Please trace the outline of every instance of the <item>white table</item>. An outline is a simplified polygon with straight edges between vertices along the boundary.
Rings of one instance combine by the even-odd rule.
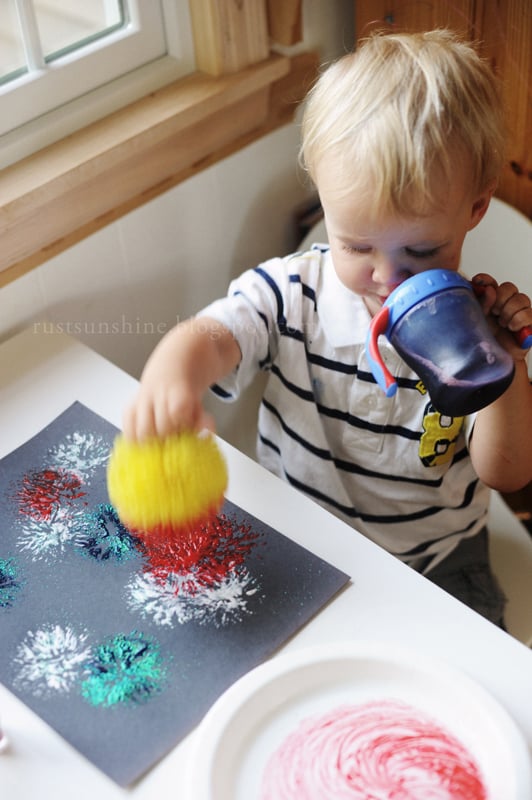
[[[513,717],[523,731],[532,752],[532,651],[459,603],[230,446],[221,442],[229,467],[230,483],[226,497],[352,576],[352,583],[285,646],[281,652],[342,640],[386,642],[391,649],[398,645],[417,649],[463,670],[489,691]],[[124,406],[136,390],[136,381],[87,347],[66,335],[39,332],[29,329],[0,346],[0,458],[30,438],[76,399],[119,427]],[[130,790],[121,789],[91,764],[8,691],[0,685],[0,717],[11,742],[11,751],[0,756],[0,798],[19,800],[115,800],[131,796],[137,800],[180,799],[180,780],[194,733],[189,736]]]

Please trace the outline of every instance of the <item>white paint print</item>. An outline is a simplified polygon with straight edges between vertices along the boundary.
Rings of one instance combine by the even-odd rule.
[[[213,624],[217,627],[240,621],[247,615],[252,613],[248,606],[248,601],[257,594],[259,589],[256,581],[244,567],[229,573],[216,582],[206,584],[192,572],[186,574],[168,573],[164,580],[150,572],[136,575],[127,586],[127,604],[131,611],[138,612],[144,617],[150,617],[158,625],[173,626],[174,622],[185,624],[192,621],[202,624]]]
[[[19,523],[21,531],[18,537],[17,544],[21,551],[28,551],[32,556],[34,560],[42,560],[50,562],[56,559],[58,555],[63,554],[66,548],[73,543],[83,516],[83,512],[66,507],[58,507],[49,519],[36,519],[29,517],[20,519]]]
[[[14,682],[14,686],[37,697],[46,697],[55,693],[68,693],[80,676],[84,664],[90,655],[91,649],[86,643],[89,636],[85,630],[77,634],[70,626],[48,625],[34,632],[29,631],[17,649],[14,662],[18,670]]]
[[[99,468],[106,466],[110,454],[109,445],[103,437],[89,432],[76,432],[66,435],[64,440],[49,450],[49,464],[72,472],[82,477],[88,482],[89,477],[95,473]]]
[[[27,550],[31,552],[35,560],[57,555],[71,539],[79,521],[79,515],[85,504],[85,491],[79,476],[72,472],[59,468],[47,468],[32,470],[21,476],[17,482],[13,497],[18,507],[18,516],[16,520],[16,528],[21,531],[18,537],[17,546],[22,550]]]

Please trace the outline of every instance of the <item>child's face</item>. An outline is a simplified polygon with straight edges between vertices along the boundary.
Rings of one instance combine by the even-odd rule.
[[[370,313],[374,315],[394,288],[411,275],[430,269],[443,268],[456,271],[459,267],[462,247],[466,233],[481,219],[488,205],[490,194],[483,198],[475,198],[465,185],[464,178],[457,176],[439,208],[425,216],[416,217],[387,214],[370,216],[366,210],[364,201],[356,195],[340,197],[325,173],[324,180],[317,180],[323,206],[332,258],[336,273],[345,286],[364,298]]]

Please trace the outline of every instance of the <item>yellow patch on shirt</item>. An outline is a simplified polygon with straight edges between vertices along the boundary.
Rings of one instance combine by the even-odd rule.
[[[430,467],[448,463],[453,457],[458,437],[463,427],[464,417],[452,417],[439,413],[430,402],[426,408],[423,423],[424,432],[420,438],[419,455],[423,464]]]

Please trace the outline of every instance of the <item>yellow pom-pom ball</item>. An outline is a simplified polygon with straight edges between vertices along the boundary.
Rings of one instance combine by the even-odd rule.
[[[148,532],[158,526],[182,527],[217,511],[221,507],[228,479],[225,461],[213,436],[185,432],[162,439],[154,438],[139,442],[130,441],[119,434],[116,438],[108,465],[107,476],[108,494],[121,519],[127,526]]]

